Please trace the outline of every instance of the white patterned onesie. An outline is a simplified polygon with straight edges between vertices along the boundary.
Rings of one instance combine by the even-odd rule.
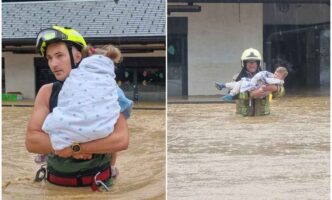
[[[59,94],[57,107],[53,108],[53,112],[48,115],[43,124],[42,130],[50,135],[52,146],[54,150],[60,150],[70,146],[74,142],[82,143],[106,137],[113,132],[116,123],[120,113],[120,108],[118,100],[118,95],[117,91],[118,87],[115,80],[114,65],[112,60],[107,57],[100,55],[94,55],[83,59],[77,68],[71,70],[70,74],[65,81]]]
[[[234,96],[241,92],[250,91],[258,88],[263,85],[268,84],[275,84],[280,85],[284,84],[284,81],[276,78],[275,77],[273,73],[266,71],[261,71],[257,73],[250,79],[245,77],[240,79],[242,80],[235,82],[233,82],[225,83],[226,88],[231,89],[230,94],[232,96]]]

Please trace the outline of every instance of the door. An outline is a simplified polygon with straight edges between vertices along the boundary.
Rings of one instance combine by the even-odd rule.
[[[330,29],[328,28],[320,31],[320,46],[319,50],[320,56],[320,86],[323,87],[329,87],[330,85]]]
[[[168,69],[168,77],[167,81],[168,87],[168,96],[188,96],[188,66],[187,43],[188,23],[188,19],[185,17],[169,17],[168,20],[168,39],[167,37],[168,43],[167,55]]]

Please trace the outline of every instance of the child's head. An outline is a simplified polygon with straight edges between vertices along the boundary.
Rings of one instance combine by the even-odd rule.
[[[91,46],[89,46],[85,47],[82,51],[83,58],[86,57],[96,54],[100,54],[109,57],[115,63],[120,63],[122,60],[122,55],[120,50],[116,47],[112,45],[106,45],[100,48],[95,48]]]
[[[279,67],[275,70],[274,74],[277,79],[283,80],[287,77],[288,73],[288,70],[284,67]]]

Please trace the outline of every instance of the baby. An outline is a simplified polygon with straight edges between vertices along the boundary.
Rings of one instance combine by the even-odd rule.
[[[274,74],[270,72],[266,71],[261,71],[254,75],[251,79],[247,78],[243,78],[239,81],[236,82],[222,83],[215,82],[215,87],[219,90],[223,90],[221,89],[226,88],[231,89],[229,93],[230,94],[225,95],[223,99],[226,100],[232,100],[234,96],[240,93],[240,92],[251,91],[257,89],[266,87],[264,86],[270,84],[276,85],[280,85],[284,84],[284,79],[287,77],[288,73],[287,69],[284,67],[279,67],[275,70]]]

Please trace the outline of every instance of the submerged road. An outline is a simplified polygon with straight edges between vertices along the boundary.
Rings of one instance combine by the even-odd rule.
[[[243,199],[248,200],[285,199],[298,200],[309,199],[329,199],[330,189],[330,96],[309,97],[305,96],[293,96],[271,101],[271,115],[256,117],[244,117],[235,114],[235,104],[168,104],[168,200],[180,199]]]

